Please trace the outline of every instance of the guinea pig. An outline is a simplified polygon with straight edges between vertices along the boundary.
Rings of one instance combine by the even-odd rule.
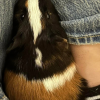
[[[82,93],[82,89],[84,86],[84,80],[78,73],[76,69],[75,63],[71,54],[67,39],[67,36],[64,30],[59,23],[60,19],[55,8],[51,2],[50,0],[19,0],[16,5],[15,7],[14,14],[14,18],[12,35],[12,39],[10,45],[7,50],[7,54],[6,59],[5,66],[3,74],[3,80],[4,90],[9,100],[79,100]]]

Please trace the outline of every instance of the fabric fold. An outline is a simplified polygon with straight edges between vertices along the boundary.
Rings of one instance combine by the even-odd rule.
[[[100,41],[100,14],[96,14],[96,15],[91,16],[79,19],[67,21],[62,21],[60,22],[63,28],[64,28],[68,38],[70,44],[92,44],[99,43]]]

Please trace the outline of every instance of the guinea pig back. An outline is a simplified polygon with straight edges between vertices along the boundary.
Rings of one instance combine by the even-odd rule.
[[[83,86],[83,80],[77,72],[74,61],[69,48],[66,34],[64,30],[59,23],[60,19],[53,5],[50,0],[19,0],[16,5],[15,7],[14,16],[14,20],[12,36],[12,40],[7,50],[6,64],[5,64],[3,81],[4,83],[4,90],[9,99],[10,100],[79,100],[82,91],[81,89]]]

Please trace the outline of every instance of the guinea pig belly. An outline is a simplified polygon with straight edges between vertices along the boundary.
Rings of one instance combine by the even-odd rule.
[[[75,66],[73,64],[71,65],[70,65],[68,69],[61,73],[57,75],[57,74],[42,80],[33,80],[31,81],[27,80],[26,76],[22,75],[24,74],[19,74],[19,75],[15,73],[8,70],[5,71],[5,81],[4,79],[5,83],[5,88],[7,95],[10,100],[79,100],[78,96],[81,95],[81,91],[80,88],[82,85],[81,77],[77,74]]]

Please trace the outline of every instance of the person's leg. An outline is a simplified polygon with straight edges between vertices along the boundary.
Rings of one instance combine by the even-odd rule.
[[[12,28],[13,26],[13,14],[14,6],[17,1],[18,0],[0,0],[0,100],[8,100],[4,93],[2,89],[2,70],[5,64],[3,63],[5,62],[6,50],[10,40]]]
[[[93,87],[99,85],[100,85],[100,44],[97,44],[93,45],[79,45],[81,46],[77,45],[70,45],[70,46],[72,53],[73,56],[76,63],[77,69],[80,75],[87,80],[88,84],[89,87]]]

